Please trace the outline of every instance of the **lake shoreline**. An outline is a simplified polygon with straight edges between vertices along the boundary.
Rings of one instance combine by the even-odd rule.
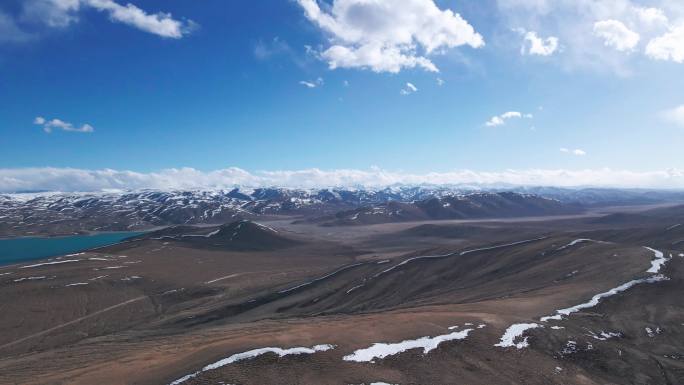
[[[20,237],[5,239],[0,239],[0,266],[12,265],[29,261],[33,261],[98,249],[126,242],[128,239],[147,233],[142,231],[136,232],[102,232],[95,234],[84,234],[63,236],[45,237]]]

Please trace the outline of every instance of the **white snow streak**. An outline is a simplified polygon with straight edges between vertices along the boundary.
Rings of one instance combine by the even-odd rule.
[[[587,242],[595,242],[594,240],[590,239],[581,239],[583,238],[574,240],[566,245],[559,248],[556,250],[559,251],[568,248],[580,243]]]
[[[608,291],[603,293],[598,294],[592,297],[592,299],[587,302],[564,309],[556,310],[556,314],[552,316],[547,316],[540,318],[540,321],[545,322],[549,320],[561,320],[563,315],[567,316],[568,315],[579,311],[583,309],[594,307],[603,299],[620,293],[625,291],[638,284],[645,283],[652,283],[670,280],[668,278],[662,275],[656,275],[651,277],[640,279],[630,281]]]
[[[647,270],[648,273],[658,273],[663,265],[668,261],[669,261],[669,258],[665,258],[663,252],[653,249],[649,247],[644,247],[647,249],[655,253],[655,259],[651,261],[651,266],[652,267]]]
[[[298,347],[286,349],[270,347],[255,349],[240,353],[235,354],[229,357],[208,365],[196,372],[180,378],[170,383],[169,385],[177,385],[195,377],[203,372],[213,370],[227,365],[236,362],[257,357],[264,354],[271,353],[277,354],[280,358],[289,355],[312,354],[318,352],[327,351],[335,348],[333,345],[316,345],[311,348],[303,347]]]
[[[386,357],[398,354],[411,349],[422,348],[424,355],[435,349],[443,342],[455,340],[461,340],[466,338],[473,329],[465,329],[460,331],[434,337],[424,337],[414,340],[407,340],[397,343],[376,343],[369,347],[364,349],[355,350],[352,354],[343,357],[344,361],[365,362],[370,362],[377,358],[382,359]]]
[[[524,337],[522,341],[516,343],[515,340],[522,336],[527,330],[534,329],[542,326],[538,324],[534,323],[521,323],[519,324],[514,324],[509,327],[501,338],[499,343],[498,343],[493,346],[502,347],[515,347],[518,349],[522,349],[529,346],[528,337]]]
[[[506,244],[497,245],[475,249],[459,252],[455,252],[446,254],[429,256],[421,256],[413,257],[403,261],[402,262],[376,274],[374,278],[389,272],[399,267],[407,264],[416,260],[426,259],[444,258],[459,255],[457,256],[461,256],[475,252],[492,250],[500,248],[509,247],[545,239],[548,237],[541,237],[537,238],[524,240]]]
[[[633,280],[611,289],[606,292],[594,295],[590,300],[584,303],[563,309],[557,310],[555,315],[541,317],[540,321],[545,322],[552,320],[561,320],[563,316],[566,316],[584,309],[596,306],[602,299],[616,295],[627,290],[636,285],[643,283],[654,283],[668,280],[670,279],[661,274],[657,274],[650,277]],[[649,273],[658,273],[662,267],[669,259],[665,258],[662,252],[648,247],[645,248],[655,253],[655,259],[651,261],[651,267],[646,271]]]
[[[37,264],[20,267],[20,269],[32,268],[49,265],[54,265],[67,263],[78,262],[81,260],[64,260],[62,261],[58,261],[41,263]]]
[[[604,341],[605,341],[612,338],[618,338],[623,336],[622,333],[616,332],[609,332],[601,331],[601,332],[597,334],[593,332],[589,332],[591,333],[588,335],[597,340]]]
[[[46,279],[46,276],[37,276],[35,277],[30,277],[15,279],[14,282],[20,282],[28,280],[41,280]]]
[[[367,262],[361,262],[354,264],[345,266],[341,268],[323,276],[315,279],[287,289],[279,291],[278,293],[281,294],[287,293],[295,290],[312,284],[326,279],[339,273],[352,268],[365,264]]]

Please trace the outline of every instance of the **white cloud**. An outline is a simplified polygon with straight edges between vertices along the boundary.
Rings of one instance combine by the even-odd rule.
[[[503,125],[505,124],[505,122],[502,118],[498,116],[495,116],[485,123],[485,125],[489,127],[493,127]]]
[[[672,28],[670,20],[684,21],[684,7],[681,0],[659,0],[655,1],[635,0],[612,0],[608,1],[588,0],[496,0],[504,27],[512,28],[519,33],[521,26],[536,31],[538,36],[553,36],[558,38],[562,45],[555,53],[553,62],[567,70],[586,69],[613,73],[623,77],[633,74],[633,62],[635,55],[625,55],[624,52],[632,51],[663,60],[684,61],[684,54],[677,44],[680,39],[677,28]],[[659,37],[648,48],[646,43]],[[606,49],[607,45],[616,49]]]
[[[684,127],[684,105],[681,105],[672,109],[664,111],[661,115],[667,121],[674,124]]]
[[[657,60],[670,60],[679,63],[684,63],[684,22],[678,26],[670,29],[667,33],[652,39],[648,44],[646,48],[646,55]]]
[[[100,170],[91,170],[64,168],[24,168],[20,169],[0,169],[0,192],[30,191],[99,191],[115,189],[127,190],[148,189],[211,189],[232,188],[236,186],[251,187],[268,187],[273,186],[297,188],[357,187],[378,188],[401,184],[406,185],[514,185],[571,187],[576,186],[669,188],[684,188],[684,170],[675,169],[645,172],[636,172],[627,170],[595,169],[576,170],[550,169],[509,170],[498,172],[481,172],[469,170],[457,170],[446,172],[431,172],[420,174],[396,172],[375,168],[364,170],[345,169],[337,170],[325,170],[315,169],[250,172],[237,168],[233,168],[204,172],[191,168],[168,169],[157,172],[144,173],[106,169]]]
[[[34,119],[34,124],[42,126],[44,131],[47,133],[51,133],[55,129],[64,131],[69,132],[90,133],[94,132],[94,128],[88,124],[84,124],[80,127],[74,127],[73,124],[63,121],[59,119],[46,120],[45,118],[39,116]]]
[[[640,21],[648,26],[668,25],[669,21],[667,17],[662,9],[654,8],[647,8],[635,7],[635,11]]]
[[[440,86],[444,85],[445,83],[445,81],[444,80],[440,78],[436,78],[437,85]]]
[[[125,24],[146,32],[154,34],[162,37],[178,39],[190,32],[197,25],[191,21],[180,21],[173,18],[171,14],[162,12],[151,14],[130,3],[122,5],[112,0],[31,0],[24,3],[24,17],[33,20],[38,20],[51,27],[66,27],[79,21],[78,14],[84,8],[91,8],[106,13],[112,21]]]
[[[437,66],[427,57],[431,54],[442,52],[448,49],[465,45],[477,48],[484,46],[484,40],[465,19],[453,11],[439,9],[433,0],[403,0],[399,6],[395,0],[333,0],[329,12],[322,10],[316,0],[296,0],[305,11],[305,16],[330,36],[330,46],[320,53],[320,57],[328,63],[330,68],[363,68],[378,72],[398,73],[405,68],[418,68],[437,73]]]
[[[595,35],[603,39],[606,46],[612,47],[619,51],[629,51],[634,49],[640,41],[640,35],[626,27],[625,24],[617,20],[608,19],[596,22],[593,29]]]
[[[488,121],[484,124],[489,127],[494,127],[504,125],[506,122],[506,120],[513,119],[518,119],[523,118],[528,119],[532,119],[533,115],[528,113],[526,114],[516,111],[509,111],[500,115],[494,116]]]
[[[308,88],[316,88],[325,84],[323,78],[319,77],[316,80],[312,81],[301,81],[298,83]]]
[[[500,116],[504,119],[517,118],[521,118],[522,116],[523,115],[519,112],[515,111],[508,111],[510,112],[506,112]]]
[[[23,18],[35,21],[39,21],[50,27],[65,27],[78,21],[77,13],[81,6],[81,0],[28,0],[23,3]]]
[[[528,31],[524,33],[523,40],[523,45],[521,48],[521,54],[526,55],[550,56],[558,50],[559,46],[559,38],[552,36],[545,38],[539,37],[535,31]]]
[[[404,88],[400,90],[400,94],[403,95],[409,95],[418,91],[418,88],[413,84],[409,82],[407,82]]]
[[[582,156],[586,155],[586,152],[584,150],[578,149],[571,150],[566,148],[561,148],[560,150],[561,152],[570,154],[578,156]]]

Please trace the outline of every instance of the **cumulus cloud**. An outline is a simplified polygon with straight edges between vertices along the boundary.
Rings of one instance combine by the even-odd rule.
[[[0,169],[0,192],[7,193],[21,191],[89,191],[155,189],[220,189],[240,186],[250,188],[259,187],[312,188],[347,187],[379,188],[396,185],[500,185],[572,187],[577,186],[670,188],[684,188],[684,170],[669,170],[645,172],[637,172],[625,170],[599,169],[572,170],[550,169],[509,170],[498,172],[482,172],[467,170],[458,170],[440,173],[434,172],[419,174],[396,172],[375,168],[364,170],[345,169],[341,170],[324,170],[316,169],[250,172],[234,167],[205,173],[192,168],[168,169],[157,172],[144,173],[106,169],[100,170],[90,170],[66,168],[40,168]]]
[[[438,72],[438,68],[427,56],[464,45],[478,48],[484,46],[484,40],[466,20],[452,10],[440,10],[433,0],[405,0],[399,4],[392,0],[333,0],[329,13],[321,8],[316,0],[296,0],[304,10],[306,17],[324,31],[330,38],[330,46],[319,53],[320,57],[327,62],[330,68],[363,68],[378,72],[399,73],[402,69],[418,67],[431,72]]]
[[[308,88],[316,88],[325,84],[323,78],[319,77],[316,80],[312,81],[301,81],[298,83]]]
[[[629,51],[634,49],[640,41],[640,35],[637,33],[631,30],[620,21],[611,19],[595,22],[593,30],[595,35],[603,39],[605,45],[614,48],[619,51]]]
[[[179,39],[188,33],[195,27],[195,23],[191,21],[182,21],[174,19],[170,13],[149,13],[130,3],[122,5],[112,0],[30,0],[24,3],[24,18],[42,22],[49,27],[66,27],[77,22],[79,13],[82,9],[89,8],[106,13],[112,21],[122,23],[146,32],[167,38]]]
[[[674,124],[684,127],[684,105],[683,105],[667,110],[661,113],[662,117],[667,121]]]
[[[541,36],[556,36],[563,46],[554,53],[556,58],[553,62],[569,70],[580,69],[588,69],[611,72],[623,76],[632,74],[632,58],[636,55],[623,55],[624,52],[642,53],[649,57],[662,60],[684,61],[684,54],[680,48],[681,31],[671,24],[671,20],[684,20],[684,8],[679,0],[659,0],[655,2],[636,0],[613,0],[607,1],[585,0],[497,0],[502,22],[519,33],[520,27],[533,28],[537,35],[530,37],[529,47],[535,42],[540,43]],[[615,48],[609,50],[605,46]]]
[[[571,150],[567,148],[561,148],[560,150],[561,152],[570,154],[578,156],[582,156],[586,155],[586,153],[585,151],[581,149],[577,149]]]
[[[405,85],[405,87],[400,90],[400,94],[403,95],[409,95],[418,91],[418,88],[413,84],[409,82],[408,81]]]
[[[684,63],[684,23],[676,27],[672,28],[666,33],[650,40],[646,48],[646,55],[657,60],[670,60],[679,63]]]
[[[533,115],[528,113],[526,114],[516,111],[509,111],[500,115],[494,116],[484,124],[489,127],[493,127],[500,126],[505,124],[507,120],[512,119],[519,119],[521,118],[532,119]]]
[[[523,35],[523,45],[521,48],[521,54],[526,55],[530,55],[549,56],[555,53],[559,47],[559,38],[552,36],[545,38],[539,37],[535,31],[526,31]]]
[[[654,8],[635,7],[635,11],[637,15],[639,20],[644,24],[648,26],[668,25],[669,21],[667,17],[662,9]]]
[[[94,128],[88,124],[84,124],[80,127],[75,127],[73,124],[57,119],[46,120],[45,118],[39,116],[34,119],[34,124],[42,126],[44,131],[47,133],[51,133],[55,130],[60,130],[68,132],[90,133],[94,132]]]

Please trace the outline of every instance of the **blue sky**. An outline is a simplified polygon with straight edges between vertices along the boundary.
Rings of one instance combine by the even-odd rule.
[[[368,170],[372,167],[414,174],[468,170],[479,172],[514,170],[627,170],[633,172],[669,172],[682,180],[684,136],[684,33],[684,7],[673,0],[546,1],[542,0],[377,1],[383,7],[367,8],[361,0],[240,1],[208,0],[130,0],[132,7],[119,0],[10,0],[0,3],[0,170],[13,170],[44,168],[94,170],[128,170],[144,174],[185,166],[206,173],[235,166],[254,173],[263,170],[347,169]]]

